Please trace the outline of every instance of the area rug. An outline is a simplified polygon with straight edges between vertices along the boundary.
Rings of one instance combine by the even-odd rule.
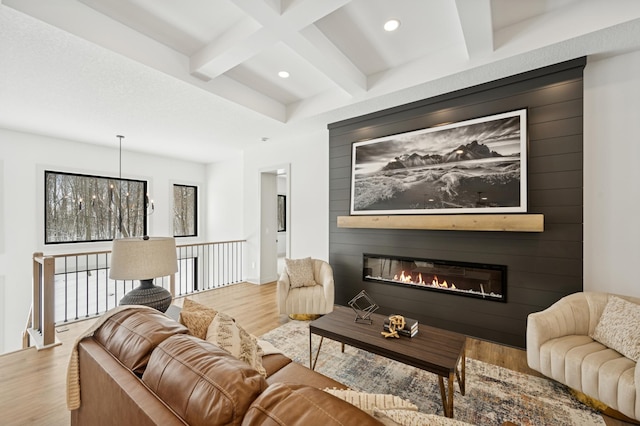
[[[553,381],[520,373],[472,359],[466,358],[466,394],[461,396],[457,384],[454,399],[454,418],[475,425],[500,425],[507,420],[520,425],[537,425],[570,426],[605,425],[600,414],[572,397],[566,387]],[[440,392],[436,375],[348,346],[343,354],[339,343],[325,338],[315,367],[317,371],[338,381],[355,390],[372,393],[391,393],[415,403],[422,412],[443,415]],[[261,338],[271,343],[294,361],[309,367],[309,331],[307,322],[291,321],[286,324],[265,334]],[[313,335],[314,355],[321,337]]]

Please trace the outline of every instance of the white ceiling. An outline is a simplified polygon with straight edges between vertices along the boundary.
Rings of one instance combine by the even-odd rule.
[[[0,127],[90,143],[117,146],[116,133],[125,135],[124,148],[206,163],[217,161],[255,144],[292,139],[303,140],[304,135],[326,130],[326,124],[582,56],[612,54],[640,48],[640,0],[131,0],[0,0]],[[382,30],[383,23],[391,17],[401,20],[400,28],[391,34]],[[282,79],[276,75],[281,69],[290,72],[290,78]]]

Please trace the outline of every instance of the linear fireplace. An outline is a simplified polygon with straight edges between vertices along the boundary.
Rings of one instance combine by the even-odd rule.
[[[453,261],[402,257],[385,255],[369,254],[364,253],[363,258],[363,280],[368,281],[375,281],[466,296],[505,302],[506,298],[506,266]]]

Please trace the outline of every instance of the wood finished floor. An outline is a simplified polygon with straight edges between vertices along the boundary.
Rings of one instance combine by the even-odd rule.
[[[76,337],[91,325],[92,320],[89,320],[57,327],[57,337],[62,344],[51,349],[38,351],[33,348],[18,351],[0,356],[0,425],[44,425],[48,426],[69,425],[71,417],[66,409],[66,395],[65,382],[68,359]],[[231,286],[197,294],[190,297],[199,302],[232,315],[248,332],[258,336],[289,321],[285,315],[278,314],[276,306],[276,283],[261,285],[242,283]],[[475,339],[467,338],[467,356],[476,359],[528,374],[539,375],[527,367],[525,351]],[[609,426],[620,426],[631,424],[604,416],[605,423]],[[174,303],[181,306],[184,299],[179,297]]]

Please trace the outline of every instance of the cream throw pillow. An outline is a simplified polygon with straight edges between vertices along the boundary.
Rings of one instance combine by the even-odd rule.
[[[470,426],[470,424],[433,414],[420,413],[417,406],[409,401],[394,395],[388,394],[377,394],[346,390],[325,388],[324,391],[333,395],[355,406],[371,415],[386,426]]]
[[[186,326],[189,330],[190,334],[200,338],[205,339],[209,325],[217,314],[216,310],[189,299],[185,298],[182,309],[180,313],[179,322]]]
[[[313,260],[309,257],[302,259],[285,259],[286,268],[290,281],[291,288],[296,288],[316,285],[313,273]]]
[[[610,296],[598,323],[591,337],[606,346],[616,351],[630,359],[637,362],[640,360],[640,305],[636,304],[615,296]]]
[[[389,394],[377,394],[361,392],[353,390],[348,390],[325,388],[324,391],[333,395],[343,400],[372,415],[374,408],[382,410],[393,409],[399,409],[417,411],[418,407],[414,404],[397,396]]]
[[[256,338],[248,333],[241,327],[236,322],[233,318],[223,312],[218,312],[209,325],[206,335],[206,340],[225,350],[235,357],[247,363],[265,378],[267,374],[262,364],[263,351],[257,342]]]

